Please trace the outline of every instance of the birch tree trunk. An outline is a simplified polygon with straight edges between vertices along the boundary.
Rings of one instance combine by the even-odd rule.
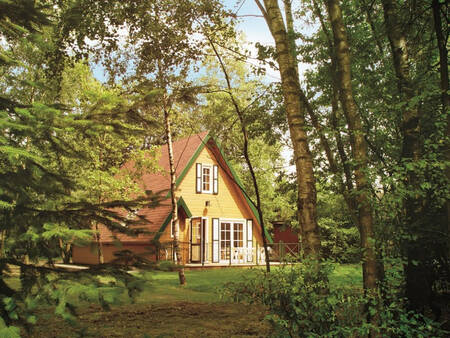
[[[334,159],[327,139],[322,131],[320,133],[320,139],[326,154],[330,167],[338,182],[339,190],[343,197],[349,209],[353,223],[359,230],[359,220],[357,216],[357,204],[354,195],[354,185],[348,158],[341,135],[338,124],[339,118],[339,90],[338,88],[336,58],[331,35],[325,23],[325,19],[317,2],[313,0],[314,14],[318,17],[327,40],[329,55],[330,53],[331,62],[329,69],[330,76],[332,80],[331,107],[330,122],[333,132],[338,152],[338,157],[342,164],[345,181],[343,180],[341,172],[338,171],[337,163]],[[310,113],[311,119],[315,128],[319,128],[315,126],[317,118]]]
[[[176,197],[176,177],[173,152],[171,130],[170,114],[168,109],[164,106],[164,120],[168,151],[169,158],[170,180],[170,192],[172,208],[172,213],[171,226],[173,230],[173,245],[175,253],[175,262],[178,266],[182,264],[182,256],[180,248],[179,239],[179,226],[178,211]],[[184,268],[180,266],[179,270],[179,279],[180,285],[185,285],[186,283]]]
[[[95,222],[95,229],[96,233],[95,237],[97,246],[97,251],[98,263],[100,264],[104,264],[104,259],[102,246],[101,239],[100,231],[98,222]]]
[[[5,247],[6,233],[6,229],[5,231],[4,229],[0,231],[0,258],[3,258],[5,254]]]
[[[295,52],[292,48],[292,42],[289,38],[287,29],[284,22],[277,0],[264,0],[264,7],[259,0],[255,0],[265,19],[272,35],[275,41],[276,57],[280,72],[282,89],[291,139],[294,150],[294,160],[296,167],[298,191],[298,216],[301,233],[303,247],[305,255],[318,257],[320,253],[320,249],[321,245],[317,220],[316,203],[316,194],[315,179],[313,171],[313,164],[308,142],[305,126],[305,114],[306,108],[299,95],[301,91],[297,67],[297,61],[295,57]]]
[[[350,134],[350,140],[352,151],[352,156],[356,163],[354,169],[356,188],[356,198],[361,242],[361,246],[363,250],[363,283],[365,292],[372,297],[377,297],[377,284],[378,280],[373,227],[373,221],[372,208],[370,204],[369,193],[369,183],[364,171],[368,164],[367,145],[365,141],[361,118],[356,105],[352,91],[349,47],[345,27],[342,18],[341,8],[338,0],[328,0],[327,5],[328,13],[333,33],[335,53],[338,71],[338,82],[340,100],[344,114],[346,118]],[[377,325],[377,317],[376,315],[370,319],[373,324]]]

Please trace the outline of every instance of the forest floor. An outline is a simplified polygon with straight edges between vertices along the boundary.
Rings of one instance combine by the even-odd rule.
[[[44,337],[48,338],[55,337],[130,337],[250,337],[268,337],[271,331],[270,325],[264,319],[266,314],[265,309],[261,307],[231,303],[207,303],[185,302],[170,302],[172,303],[148,304],[139,304],[115,306],[109,311],[104,311],[98,306],[91,306],[81,310],[78,321],[81,330],[76,329],[60,319],[55,319],[54,314],[48,314],[41,317],[37,326],[29,337]]]
[[[38,314],[38,322],[29,337],[115,337],[265,337],[270,335],[271,328],[268,322],[264,320],[267,313],[263,306],[239,304],[227,299],[223,294],[223,288],[226,283],[243,279],[250,275],[254,269],[231,268],[213,270],[186,270],[187,286],[179,287],[177,272],[167,272],[157,271],[153,273],[151,286],[138,296],[136,303],[111,306],[111,310],[106,311],[97,305],[80,305],[78,313],[77,327],[73,327],[55,315],[52,309],[41,309]],[[336,286],[349,285],[359,288],[362,282],[361,269],[358,265],[337,265],[330,281]],[[12,280],[9,285],[18,287],[17,281]]]

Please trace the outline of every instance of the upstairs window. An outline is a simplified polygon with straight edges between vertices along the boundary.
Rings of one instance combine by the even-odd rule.
[[[202,165],[202,192],[205,193],[211,193],[212,183],[212,177],[211,172],[212,166],[208,165]]]
[[[218,167],[217,165],[197,163],[196,166],[196,193],[201,193],[218,194]]]

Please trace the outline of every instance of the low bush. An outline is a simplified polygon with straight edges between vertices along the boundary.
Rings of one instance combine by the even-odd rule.
[[[408,313],[404,309],[401,302],[392,302],[388,305],[375,304],[373,300],[366,298],[361,290],[350,286],[331,287],[329,277],[333,269],[333,265],[329,263],[319,263],[315,261],[305,261],[300,264],[286,265],[272,269],[272,272],[257,271],[242,281],[228,283],[225,288],[226,295],[239,302],[264,304],[270,310],[266,318],[274,327],[276,337],[356,337],[367,336],[373,328],[383,336],[398,337],[433,337],[445,336],[445,332],[439,329],[437,323],[417,314]],[[377,308],[379,312],[380,322],[378,326],[374,328],[367,320],[368,314],[372,314]]]

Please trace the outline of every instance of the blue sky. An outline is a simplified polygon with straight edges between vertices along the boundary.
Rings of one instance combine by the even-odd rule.
[[[239,16],[240,22],[238,29],[244,32],[249,42],[259,42],[263,44],[273,44],[273,40],[269,30],[265,21],[261,14],[261,13],[254,0],[227,0],[223,2],[227,8],[231,9]]]
[[[252,52],[251,44],[258,42],[265,45],[273,45],[274,43],[273,39],[265,21],[259,9],[253,0],[224,0],[224,3],[227,8],[232,10],[239,18],[238,30],[244,32],[246,38],[250,45],[246,47]],[[275,70],[266,68],[266,80],[269,82],[279,80],[279,73]],[[101,81],[105,81],[105,78],[102,67],[97,65],[93,67],[94,76]],[[283,156],[286,160],[286,165],[289,172],[296,171],[293,166],[288,167],[288,160],[292,155],[292,151],[286,147],[283,151]],[[303,67],[300,63],[299,67],[301,72]],[[253,52],[256,53],[256,49],[253,48]]]
[[[239,18],[238,30],[243,32],[248,42],[246,48],[252,52],[253,56],[256,56],[256,49],[253,47],[256,42],[258,42],[264,45],[273,45],[274,42],[266,23],[261,13],[254,0],[222,0],[226,8],[233,11]],[[299,20],[295,28],[305,34],[311,34],[315,29],[314,25],[306,24],[305,20]],[[266,67],[266,79],[268,82],[279,81],[279,73],[275,70]],[[105,77],[102,66],[96,65],[93,68],[94,76],[101,81],[105,81]],[[310,66],[305,64],[299,64],[300,77],[302,77],[302,72]],[[295,11],[295,5],[299,5],[294,2],[293,5],[294,6],[293,10]],[[122,32],[126,35],[125,31]]]
[[[252,44],[258,42],[265,45],[272,45],[274,42],[266,23],[261,13],[254,0],[224,0],[223,2],[226,8],[231,10],[238,15],[239,19],[238,30],[244,32],[247,41]],[[93,68],[94,77],[103,82],[106,80],[102,66],[96,65]],[[279,79],[278,73],[267,68],[268,81],[273,81]],[[249,46],[248,46],[250,50],[253,49]]]

